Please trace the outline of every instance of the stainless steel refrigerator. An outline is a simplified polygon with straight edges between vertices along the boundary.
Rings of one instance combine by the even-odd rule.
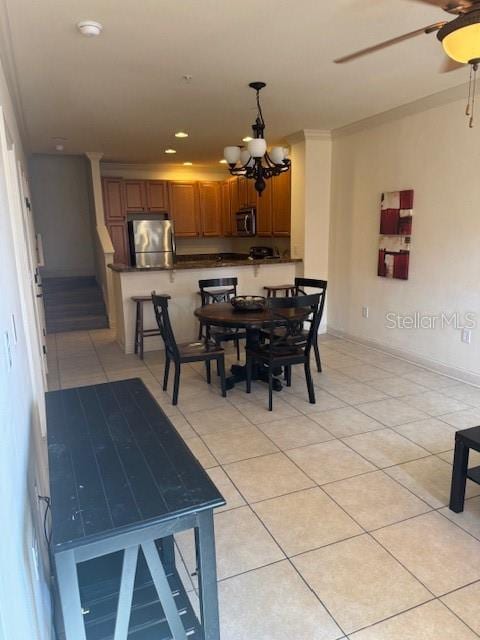
[[[132,266],[143,267],[173,267],[175,254],[175,241],[172,221],[167,219],[151,217],[147,219],[135,216],[128,220],[128,228],[131,262]]]

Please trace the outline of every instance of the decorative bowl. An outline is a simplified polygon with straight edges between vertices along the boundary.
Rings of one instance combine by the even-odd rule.
[[[244,312],[260,311],[264,309],[266,305],[266,298],[262,296],[246,295],[242,296],[237,296],[231,299],[231,303],[235,311],[246,311]]]

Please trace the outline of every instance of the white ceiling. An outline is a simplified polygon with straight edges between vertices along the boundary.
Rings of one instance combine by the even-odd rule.
[[[300,129],[333,129],[467,81],[467,69],[440,74],[443,55],[435,35],[422,36],[345,65],[334,65],[333,58],[445,18],[449,16],[434,6],[414,0],[38,0],[5,0],[11,34],[11,45],[29,150],[33,152],[53,152],[53,136],[66,137],[65,152],[103,151],[106,159],[129,162],[174,162],[217,163],[226,144],[237,144],[249,131],[255,115],[254,94],[246,85],[254,79],[269,83],[262,95],[268,141],[274,142]],[[98,38],[83,38],[74,27],[83,18],[103,22],[105,32]],[[172,133],[183,128],[191,134],[187,140],[176,140]],[[177,156],[166,156],[162,151],[171,145],[178,150]],[[181,77],[188,73],[194,77],[188,85]]]

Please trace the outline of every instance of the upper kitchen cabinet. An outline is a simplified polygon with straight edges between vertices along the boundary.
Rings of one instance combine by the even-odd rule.
[[[107,224],[111,221],[115,221],[117,222],[125,220],[126,215],[123,194],[123,180],[120,178],[103,178],[103,190],[104,208],[105,220]]]
[[[199,214],[199,199],[198,186],[197,182],[179,181],[169,181],[169,190],[170,211],[174,224],[174,229],[176,237],[194,237],[200,235]]]
[[[145,188],[145,182],[142,180],[124,180],[125,200],[125,207],[127,212],[141,212],[147,210],[147,206]]]
[[[234,227],[233,224],[233,214],[231,206],[232,205],[230,180],[226,180],[221,183],[221,200],[222,222],[222,236],[232,236]]]
[[[239,208],[255,207],[256,205],[257,195],[254,186],[254,180],[242,177],[238,177],[238,186]]]
[[[256,214],[256,219],[257,235],[261,237],[267,237],[272,236],[272,181],[276,178],[266,181],[266,186],[261,196],[257,195]]]
[[[169,208],[168,187],[168,182],[161,180],[124,180],[126,212],[167,212]]]
[[[163,180],[149,180],[145,182],[146,196],[146,202],[148,211],[155,212],[167,212],[169,209],[169,205],[168,182]]]
[[[272,236],[290,236],[291,226],[291,172],[287,171],[270,179],[272,190]]]
[[[199,182],[199,193],[201,224],[201,230],[203,235],[207,237],[217,237],[222,235],[222,217],[221,182]]]

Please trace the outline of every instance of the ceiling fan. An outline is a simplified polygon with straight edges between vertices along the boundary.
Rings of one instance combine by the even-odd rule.
[[[448,57],[441,70],[445,73],[460,68],[467,64],[471,66],[469,97],[466,113],[470,118],[470,127],[473,127],[473,109],[476,87],[476,73],[480,63],[480,0],[416,0],[424,3],[436,6],[457,17],[449,21],[440,21],[360,50],[334,60],[338,64],[348,63],[356,59],[423,34],[436,33],[438,39],[442,44],[444,50]]]

